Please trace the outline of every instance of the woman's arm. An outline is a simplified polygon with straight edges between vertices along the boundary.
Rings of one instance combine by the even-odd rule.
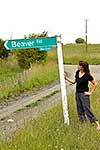
[[[91,81],[91,82],[93,86],[92,87],[91,91],[89,92],[85,92],[85,95],[89,95],[89,96],[93,93],[97,86],[97,82],[94,80]]]
[[[66,80],[72,84],[75,84],[76,83],[75,80],[73,80],[69,79],[66,75],[66,72],[64,75],[65,80]]]

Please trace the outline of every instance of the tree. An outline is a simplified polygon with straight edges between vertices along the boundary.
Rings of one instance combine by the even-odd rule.
[[[17,50],[17,54],[16,52],[18,62],[20,67],[24,69],[26,69],[30,68],[30,65],[34,63],[42,62],[46,61],[47,55],[47,51],[41,51],[37,48],[33,48],[29,49],[23,49]],[[48,32],[43,31],[45,32],[41,33],[42,34],[36,34],[32,33],[34,34],[30,34],[27,36],[25,35],[24,37],[25,39],[43,37],[47,37],[48,36]]]
[[[9,51],[5,49],[7,48],[4,47],[4,44],[5,40],[4,42],[1,38],[0,41],[0,58],[4,58],[9,56],[8,55]]]
[[[75,40],[76,44],[80,44],[85,43],[85,40],[82,38],[78,38]]]

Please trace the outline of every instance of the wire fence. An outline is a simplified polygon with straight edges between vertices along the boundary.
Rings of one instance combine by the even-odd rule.
[[[25,70],[22,72],[10,77],[3,77],[3,78],[0,82],[0,99],[9,97],[10,96],[12,95],[10,94],[16,94],[16,92],[19,92],[25,83],[29,78],[30,77],[32,76],[32,68],[31,68],[27,70]]]

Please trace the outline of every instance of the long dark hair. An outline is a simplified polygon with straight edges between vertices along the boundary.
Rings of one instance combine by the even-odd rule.
[[[91,76],[90,72],[89,65],[86,61],[79,61],[79,65],[83,67],[85,74]]]

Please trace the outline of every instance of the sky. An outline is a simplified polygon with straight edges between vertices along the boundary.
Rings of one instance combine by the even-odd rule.
[[[36,33],[41,33],[44,31],[48,31],[49,36],[60,35],[61,33],[63,43],[75,43],[75,38],[76,40],[79,36],[85,39],[85,19],[87,19],[87,42],[90,43],[100,43],[100,0],[0,0],[0,36],[3,40],[16,39],[20,39],[24,38],[24,35],[28,35],[33,33],[38,34]]]

